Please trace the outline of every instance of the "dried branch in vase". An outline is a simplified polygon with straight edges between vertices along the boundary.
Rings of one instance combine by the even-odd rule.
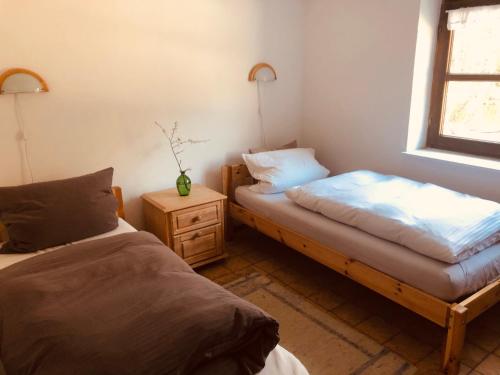
[[[182,138],[178,135],[179,127],[178,122],[175,122],[169,133],[159,122],[155,122],[167,139],[168,139],[171,150],[179,169],[179,173],[184,173],[191,169],[189,168],[183,169],[181,155],[185,149],[185,145],[190,144],[197,144],[209,142],[209,140],[194,140],[189,138],[187,139]]]

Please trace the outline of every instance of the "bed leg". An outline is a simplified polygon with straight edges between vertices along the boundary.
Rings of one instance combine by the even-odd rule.
[[[234,220],[228,215],[226,216],[225,229],[225,240],[228,241],[232,241],[234,238]]]
[[[234,221],[230,215],[229,212],[229,205],[230,203],[226,200],[225,200],[223,205],[224,219],[224,240],[227,241],[232,241],[234,233]]]
[[[447,333],[443,356],[443,370],[448,375],[456,375],[459,373],[460,365],[460,356],[464,344],[467,320],[467,308],[460,305],[453,305],[450,310],[450,314],[448,322]]]

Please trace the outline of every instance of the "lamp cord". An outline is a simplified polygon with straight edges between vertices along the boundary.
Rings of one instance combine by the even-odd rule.
[[[34,181],[29,149],[28,140],[25,133],[25,125],[19,100],[17,92],[14,95],[14,103],[16,118],[20,133],[19,134],[23,143],[23,147],[26,164],[32,184]]]
[[[257,86],[258,106],[258,111],[260,126],[261,136],[261,140],[262,144],[266,149],[267,147],[264,119],[262,111],[261,99],[261,89],[260,82],[261,81],[257,80]]]

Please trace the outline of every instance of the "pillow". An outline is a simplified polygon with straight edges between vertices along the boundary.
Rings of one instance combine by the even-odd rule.
[[[249,153],[252,154],[263,152],[273,151],[278,150],[282,150],[286,149],[297,148],[298,146],[298,144],[296,140],[293,141],[280,147],[275,148],[273,149],[269,149],[265,147],[261,147],[253,148],[249,149]]]
[[[30,184],[14,187],[0,187],[0,221],[7,229],[8,241],[1,247],[0,252],[25,253],[65,244],[110,231],[118,227],[118,219],[116,215],[117,203],[112,191],[113,168],[109,168],[99,172],[79,177],[62,180]]]
[[[259,181],[258,184],[252,186],[251,190],[265,194],[280,193],[294,186],[301,185],[315,180],[324,178],[329,175],[329,170],[319,164],[315,157],[315,151],[311,148],[297,148],[292,149],[264,152],[253,154],[244,154],[242,155],[252,177]]]

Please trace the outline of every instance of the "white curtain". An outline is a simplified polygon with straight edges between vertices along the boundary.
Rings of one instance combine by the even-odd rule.
[[[448,29],[451,31],[481,25],[493,23],[493,24],[500,25],[500,5],[494,5],[490,6],[482,6],[478,7],[462,8],[448,11]]]

